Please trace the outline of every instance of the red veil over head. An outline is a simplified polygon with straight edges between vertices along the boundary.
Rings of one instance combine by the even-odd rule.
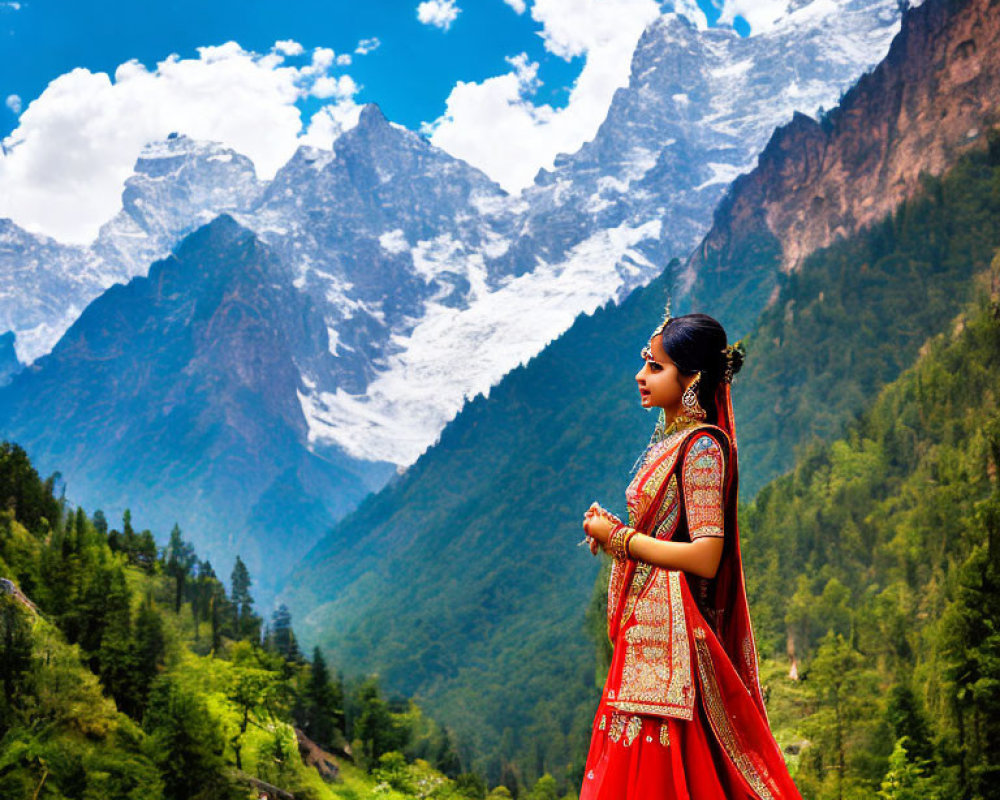
[[[713,582],[711,600],[715,613],[717,636],[762,715],[767,718],[760,685],[756,646],[746,597],[745,582],[742,564],[737,513],[738,495],[738,471],[737,442],[731,398],[731,384],[723,379],[716,388],[715,399],[718,419],[716,424],[729,436],[730,448],[724,497],[725,546],[719,568]]]

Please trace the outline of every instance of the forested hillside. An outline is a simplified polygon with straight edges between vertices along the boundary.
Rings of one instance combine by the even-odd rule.
[[[963,157],[942,179],[924,175],[922,192],[901,204],[893,214],[859,235],[810,255],[801,270],[784,277],[777,300],[759,318],[746,342],[750,355],[734,389],[734,404],[739,424],[740,448],[746,467],[741,473],[741,493],[748,500],[766,482],[793,467],[798,446],[814,439],[828,441],[841,433],[845,421],[867,407],[878,390],[911,364],[928,337],[945,329],[959,309],[973,297],[973,276],[986,270],[995,249],[1000,245],[1000,133],[988,132],[989,149]]]
[[[345,681],[329,669],[318,650],[308,659],[299,650],[287,608],[279,607],[267,625],[254,610],[251,576],[238,558],[227,591],[207,561],[201,561],[176,526],[166,547],[158,549],[150,530],[137,531],[127,511],[120,529],[111,529],[102,511],[71,510],[55,493],[57,475],[42,481],[21,447],[4,441],[0,447],[0,795],[4,800],[80,798],[88,800],[217,800],[260,797],[329,800],[366,797],[463,799],[486,797],[488,787],[480,776],[463,771],[447,733],[406,698],[385,698],[375,676]],[[546,775],[534,788],[535,797],[555,800],[554,780]]]
[[[772,675],[772,719],[804,742],[797,782],[807,798],[878,797],[1000,798],[1000,548],[1000,258],[996,258],[988,280],[979,280],[979,299],[944,332],[928,340],[916,364],[886,388],[840,440],[805,451],[793,471],[765,486],[741,516],[745,568],[760,650],[771,658],[792,658],[800,679],[797,683]]]

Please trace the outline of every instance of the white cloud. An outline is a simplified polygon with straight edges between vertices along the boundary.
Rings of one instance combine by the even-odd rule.
[[[399,254],[411,249],[405,237],[405,232],[398,228],[384,233],[379,238],[379,243],[383,249],[392,254]]]
[[[455,0],[425,0],[417,6],[417,16],[420,22],[434,26],[447,31],[462,10],[455,5]]]
[[[356,122],[359,109],[352,98],[358,87],[348,75],[330,76],[325,73],[334,60],[333,52],[322,48],[313,53],[312,64],[300,68],[283,65],[283,51],[294,50],[294,43],[279,42],[269,54],[248,53],[233,41],[220,46],[198,48],[199,58],[181,59],[173,53],[151,70],[133,59],[120,65],[113,76],[78,68],[57,77],[21,113],[18,126],[3,142],[6,152],[0,153],[0,217],[8,216],[24,228],[70,243],[90,243],[102,224],[120,209],[122,188],[143,145],[176,131],[198,139],[218,141],[252,158],[261,178],[269,178],[304,143],[328,148],[338,133]],[[306,131],[296,102],[310,95],[333,100],[314,115]]]
[[[525,0],[504,0],[504,2],[512,8],[519,15],[524,13],[526,9],[526,4]]]
[[[335,61],[335,53],[333,49],[324,47],[318,47],[313,51],[312,60],[312,69],[319,71],[324,71],[330,67]]]
[[[675,0],[672,4],[672,10],[684,16],[698,28],[704,30],[708,28],[708,21],[706,16],[695,0]],[[714,0],[712,5],[718,8],[719,4],[718,0]]]
[[[362,107],[351,100],[344,100],[339,102],[325,105],[314,114],[305,133],[298,138],[297,143],[329,150],[340,134],[356,125],[358,121]]]
[[[355,54],[366,55],[379,47],[381,43],[377,37],[368,37],[370,38],[360,39],[354,51]]]
[[[661,13],[656,0],[534,0],[530,16],[542,25],[541,35],[548,50],[564,59],[585,56],[585,63],[571,90],[567,105],[557,110],[547,104],[537,105],[530,99],[537,87],[537,64],[529,63],[524,54],[510,60],[512,71],[477,83],[459,81],[448,96],[444,115],[423,127],[434,144],[480,168],[513,193],[529,185],[540,167],[550,167],[559,152],[573,152],[593,137],[606,114],[615,89],[627,84],[632,53],[644,28]]]
[[[22,3],[13,1],[9,2],[0,2],[0,8],[8,8],[15,11],[22,9]]]
[[[352,62],[352,55],[344,53],[346,54],[338,54],[336,60],[336,64],[339,66],[349,66]]]
[[[342,75],[338,77],[326,76],[318,78],[313,85],[310,93],[317,98],[326,99],[333,97],[339,100],[351,99],[357,92],[358,87],[349,75]]]
[[[6,107],[11,110],[15,114],[20,114],[22,107],[22,100],[20,96],[16,94],[11,94],[6,98],[5,103]]]
[[[273,49],[287,56],[296,56],[302,54],[304,50],[303,46],[299,43],[293,40],[280,40],[275,42]]]

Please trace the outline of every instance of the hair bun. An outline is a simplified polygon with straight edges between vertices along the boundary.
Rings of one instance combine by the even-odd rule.
[[[723,380],[728,383],[731,383],[733,378],[741,369],[745,359],[745,348],[741,339],[735,343],[726,347],[724,351],[724,375]]]

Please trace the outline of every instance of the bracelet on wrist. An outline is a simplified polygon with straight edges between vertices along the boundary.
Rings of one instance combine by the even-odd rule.
[[[612,530],[609,536],[608,543],[608,548],[611,555],[618,560],[625,560],[631,557],[628,552],[628,543],[637,532],[634,528],[627,527],[619,521]]]
[[[621,560],[621,536],[623,529],[621,525],[614,525],[608,537],[608,551],[611,556],[617,560]]]
[[[634,557],[630,551],[630,545],[632,540],[640,533],[636,529],[629,528],[625,536],[624,535],[623,547],[624,557],[628,559],[634,559]]]

